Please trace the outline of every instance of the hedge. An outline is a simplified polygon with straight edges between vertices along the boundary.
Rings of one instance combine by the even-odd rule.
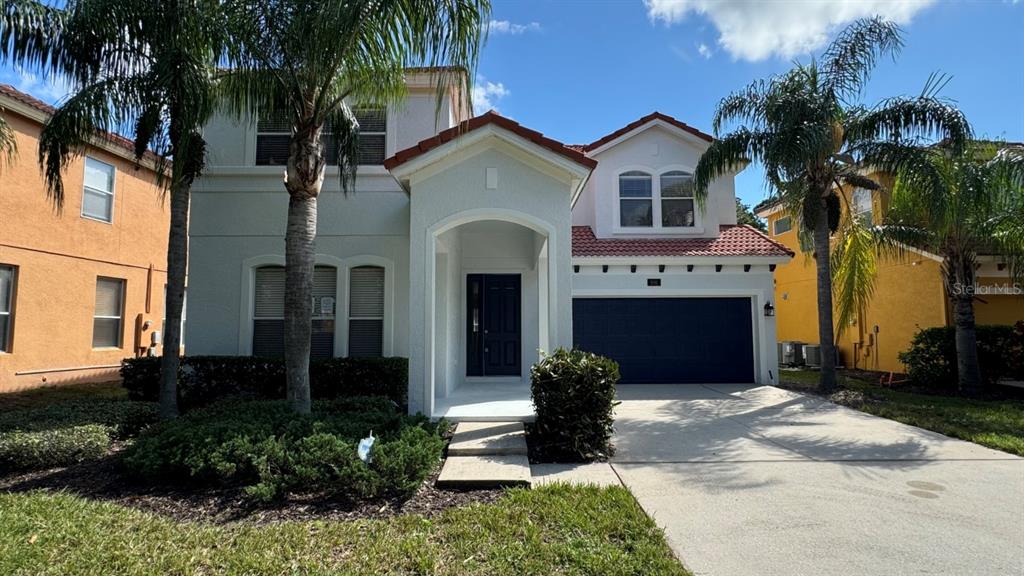
[[[182,358],[178,383],[179,408],[183,410],[193,409],[227,397],[242,397],[273,400],[286,398],[285,367],[283,359],[239,356],[194,356]],[[359,396],[385,396],[404,409],[407,405],[408,383],[408,362],[406,358],[393,357],[389,358],[337,358],[311,361],[310,378],[311,394],[314,399],[328,399]],[[160,358],[130,358],[122,361],[121,372],[124,386],[132,399],[154,401],[158,399]]]
[[[146,431],[126,450],[124,462],[129,473],[144,481],[199,486],[242,486],[247,497],[263,503],[292,494],[316,494],[362,500],[388,495],[407,495],[417,489],[440,461],[444,445],[444,424],[432,424],[423,416],[407,416],[397,410],[392,402],[380,396],[314,401],[311,415],[296,415],[284,401],[225,400],[191,412],[175,420],[162,422]],[[369,463],[357,456],[357,443],[372,432],[376,438]]]
[[[615,404],[615,387],[619,379],[619,366],[613,360],[577,349],[569,350],[559,349],[545,356],[531,368],[531,392],[537,416],[530,432],[535,455],[538,459],[560,461],[588,461],[611,455],[610,441],[613,431],[613,411]]]
[[[897,356],[906,367],[908,376],[913,383],[919,386],[949,389],[957,389],[958,376],[955,334],[955,326],[924,328],[917,332],[911,342],[910,348]],[[1002,378],[1024,379],[1024,323],[1019,323],[1015,326],[999,325],[980,325],[976,327],[977,335],[979,364],[983,385],[991,385]]]

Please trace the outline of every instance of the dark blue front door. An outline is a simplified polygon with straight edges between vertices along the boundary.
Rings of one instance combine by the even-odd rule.
[[[521,376],[520,354],[521,346],[521,280],[518,274],[469,274],[467,278],[467,376]]]
[[[753,383],[753,345],[751,299],[747,298],[578,298],[573,300],[573,334],[575,347],[612,358],[620,364],[621,383]]]

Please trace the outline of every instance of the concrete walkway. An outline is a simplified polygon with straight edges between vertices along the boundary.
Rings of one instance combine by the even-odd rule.
[[[688,568],[699,576],[964,574],[995,575],[1024,575],[1024,459],[776,388],[732,385],[646,386],[620,386],[613,468],[646,511],[665,529],[670,544]]]

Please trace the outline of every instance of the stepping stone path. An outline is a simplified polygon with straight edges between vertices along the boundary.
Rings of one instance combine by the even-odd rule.
[[[440,487],[455,488],[483,488],[531,485],[532,478],[528,459],[525,432],[522,422],[459,422],[448,448],[448,455],[436,484]]]

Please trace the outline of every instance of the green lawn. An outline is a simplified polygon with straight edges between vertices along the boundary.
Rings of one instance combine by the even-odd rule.
[[[869,413],[976,443],[1002,451],[1024,456],[1024,401],[1008,399],[1004,400],[975,400],[958,397],[916,393],[883,387],[876,383],[842,376],[842,387],[864,393],[868,401],[855,407]],[[780,370],[780,379],[784,386],[797,389],[803,388],[810,389],[817,385],[819,372]]]
[[[511,490],[496,503],[451,509],[431,520],[418,516],[404,516],[389,520],[345,522],[289,522],[259,526],[242,524],[223,526],[179,522],[108,503],[100,503],[65,494],[0,494],[0,575],[99,574],[151,575],[178,574],[335,574],[370,575],[395,574],[480,575],[688,575],[671,554],[661,533],[624,488],[575,488],[552,486],[533,490]]]
[[[68,401],[85,400],[102,400],[127,399],[127,392],[118,381],[110,382],[60,385],[56,386],[48,386],[15,392],[0,393],[0,412],[20,410],[40,407]]]

